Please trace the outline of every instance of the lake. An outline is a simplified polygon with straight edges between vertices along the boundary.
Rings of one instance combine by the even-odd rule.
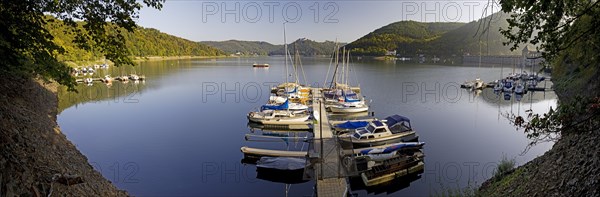
[[[135,196],[241,196],[311,196],[314,192],[315,181],[307,181],[291,184],[281,183],[258,175],[255,165],[244,163],[240,147],[244,146],[285,150],[306,150],[308,145],[297,140],[248,141],[244,135],[267,132],[250,129],[247,124],[246,113],[259,108],[268,98],[271,87],[286,80],[283,57],[257,57],[190,60],[177,60],[142,62],[140,66],[102,69],[94,76],[99,77],[108,74],[115,76],[134,73],[146,75],[146,82],[124,84],[118,81],[109,86],[98,82],[91,86],[78,85],[79,94],[59,91],[60,98],[58,122],[63,132],[88,159],[93,166],[117,186]],[[511,113],[524,116],[526,110],[543,113],[556,106],[557,98],[553,92],[531,92],[518,99],[514,96],[507,100],[501,95],[495,95],[490,88],[477,93],[458,88],[461,83],[479,76],[485,81],[492,81],[512,72],[512,68],[488,67],[483,68],[454,65],[407,64],[379,61],[357,60],[351,63],[350,84],[360,85],[363,94],[370,103],[370,110],[377,119],[396,114],[409,117],[414,128],[425,143],[425,171],[409,180],[399,180],[382,187],[366,188],[355,180],[351,181],[351,192],[360,195],[427,196],[448,188],[457,188],[469,185],[477,186],[490,177],[502,156],[514,158],[519,166],[551,149],[552,143],[538,144],[522,155],[529,142],[522,130],[516,130],[502,114]],[[325,58],[302,58],[304,74],[300,74],[300,82],[309,84],[314,87],[322,86],[326,81],[330,60]],[[271,68],[252,68],[252,63],[269,63]],[[307,136],[306,131],[290,135]]]

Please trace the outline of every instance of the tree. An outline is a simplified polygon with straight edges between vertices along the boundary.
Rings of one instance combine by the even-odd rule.
[[[53,42],[53,37],[44,26],[50,20],[55,17],[71,27],[69,31],[74,31],[77,47],[88,50],[92,48],[99,50],[106,58],[118,65],[133,65],[122,34],[122,30],[133,31],[136,25],[134,20],[138,18],[138,12],[143,6],[136,0],[7,0],[1,0],[0,5],[0,62],[0,73],[17,75],[25,77],[41,76],[45,79],[52,79],[74,91],[75,79],[69,75],[71,68],[64,63],[57,60],[57,55],[65,52],[61,46]],[[144,5],[161,10],[164,0],[143,0]],[[78,28],[77,21],[84,21],[82,28]],[[54,17],[45,17],[49,15]]]
[[[600,49],[600,17],[600,1],[556,0],[500,0],[503,12],[511,13],[511,18],[507,20],[509,24],[508,29],[501,29],[501,33],[509,40],[505,45],[512,45],[512,50],[516,49],[520,44],[538,44],[537,49],[541,51],[548,64],[554,69],[552,74],[555,90],[561,99],[558,108],[541,115],[529,112],[526,118],[513,115],[509,117],[518,128],[523,128],[528,137],[534,140],[532,144],[548,139],[552,139],[559,134],[575,133],[599,130],[600,126],[600,88],[598,84],[600,77],[600,60],[598,56]]]
[[[599,1],[561,0],[500,0],[503,12],[512,13],[511,18],[507,20],[510,23],[508,29],[501,29],[502,34],[510,40],[504,45],[511,45],[513,50],[523,43],[539,44],[538,49],[542,51],[544,58],[553,64],[568,64],[573,63],[585,66],[598,66],[600,62],[597,55],[600,50],[600,30],[597,25],[600,25],[600,6]],[[587,49],[585,53],[579,53],[581,48]]]

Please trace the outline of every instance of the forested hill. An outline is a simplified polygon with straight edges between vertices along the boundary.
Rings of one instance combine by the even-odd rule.
[[[250,41],[230,40],[225,41],[205,41],[199,42],[219,49],[223,51],[228,54],[234,54],[238,53],[241,55],[268,55],[272,51],[278,48],[281,45],[274,45],[267,42],[259,41]]]
[[[385,54],[387,50],[394,50],[399,49],[408,51],[416,49],[433,40],[439,39],[444,33],[458,28],[464,25],[464,23],[425,23],[413,21],[400,21],[382,27],[370,33],[347,45],[346,47],[352,49],[354,55],[381,56]]]
[[[479,44],[481,40],[482,55],[498,55],[519,54],[519,50],[512,52],[501,43],[506,40],[499,32],[500,26],[505,28],[509,25],[505,20],[510,16],[505,13],[496,13],[481,20],[465,23],[427,23],[412,21],[402,21],[393,23],[380,28],[347,45],[347,47],[352,49],[354,55],[375,56],[381,56],[385,55],[386,51],[396,50],[398,55],[411,57],[417,54],[421,54],[443,56],[475,55],[479,54]],[[489,31],[484,31],[484,27],[489,24]]]
[[[284,55],[284,45],[274,45],[267,42],[257,41],[249,41],[229,40],[227,41],[202,41],[201,43],[209,45],[224,51],[229,54],[234,54],[239,53],[239,55]],[[288,44],[288,50],[293,54],[296,48],[302,56],[331,55],[336,45],[334,41],[329,41],[319,42],[304,38],[302,38]],[[341,46],[345,43],[341,43],[339,45]]]
[[[161,56],[217,56],[226,54],[222,51],[210,46],[167,34],[155,29],[149,28],[137,27],[134,32],[122,31],[125,39],[126,45],[130,51],[130,55],[138,57]],[[48,17],[48,22],[45,26],[54,37],[54,41],[59,45],[65,49],[65,53],[57,58],[62,61],[94,61],[104,58],[96,49],[85,50],[78,47],[74,42],[75,36],[71,32],[72,28],[64,24],[59,20]]]
[[[331,55],[335,49],[336,43],[332,41],[317,42],[309,39],[301,38],[289,44],[288,45],[288,49],[292,55],[296,50],[303,56]],[[270,52],[269,55],[284,55],[285,47],[280,45],[278,49]],[[338,47],[344,45],[344,43],[338,43]]]

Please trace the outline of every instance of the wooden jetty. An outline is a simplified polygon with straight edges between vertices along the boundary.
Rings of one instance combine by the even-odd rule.
[[[318,154],[319,161],[315,166],[315,172],[317,196],[346,196],[349,190],[345,174],[341,168],[340,153],[340,148],[332,132],[323,100],[320,88],[312,88],[313,102],[313,110],[314,116],[317,122],[313,127],[314,138],[313,145],[315,153]]]

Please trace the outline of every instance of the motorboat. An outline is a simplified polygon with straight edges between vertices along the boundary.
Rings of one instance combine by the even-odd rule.
[[[486,86],[484,86],[484,82],[479,78],[476,78],[473,82],[473,87],[471,88],[476,89],[482,89]]]
[[[412,128],[410,124],[410,120],[406,117],[398,115],[394,115],[385,118],[385,120],[376,120],[370,121],[366,127],[356,129],[355,132],[347,133],[339,135],[340,140],[344,143],[351,144],[355,147],[367,147],[387,144],[392,143],[413,141],[418,139],[418,136]]]
[[[514,88],[515,95],[516,94],[522,94],[526,93],[526,91],[525,86],[521,83],[517,82]]]
[[[130,79],[134,81],[136,81],[140,80],[140,77],[138,75],[134,74],[131,74],[127,77]]]
[[[249,121],[255,122],[263,124],[284,125],[307,124],[309,124],[309,120],[310,116],[304,113],[294,113],[293,111],[285,110],[263,110],[259,112],[252,112],[248,113],[247,117]]]
[[[513,88],[515,87],[513,87],[514,81],[511,79],[506,79],[504,83],[503,92],[513,92]]]
[[[254,62],[253,67],[260,68],[268,68],[269,66],[269,64],[263,63],[265,64],[255,63]]]
[[[495,85],[493,88],[494,91],[497,92],[502,91],[503,89],[504,84],[504,80],[499,80]]]

